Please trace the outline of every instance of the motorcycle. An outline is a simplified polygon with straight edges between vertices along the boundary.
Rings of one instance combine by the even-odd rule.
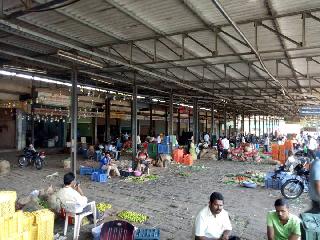
[[[294,168],[295,173],[295,177],[287,180],[281,187],[281,193],[285,198],[290,199],[295,199],[299,197],[304,191],[307,187],[309,183],[309,170],[306,169],[305,166],[307,162],[304,158],[298,165]]]
[[[18,159],[18,162],[21,167],[25,167],[29,165],[33,165],[35,166],[37,170],[41,170],[43,167],[45,159],[45,153],[43,152],[39,152],[33,151],[27,148],[24,149],[24,154],[20,155]]]

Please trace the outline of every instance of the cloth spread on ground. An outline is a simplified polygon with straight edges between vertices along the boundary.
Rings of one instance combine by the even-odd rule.
[[[219,239],[222,235],[225,230],[232,230],[232,228],[228,212],[223,209],[220,213],[215,216],[212,213],[209,207],[210,206],[207,206],[201,210],[198,214],[195,221],[195,235],[198,236],[204,236],[210,238],[215,238]]]
[[[277,214],[275,211],[269,211],[267,215],[267,226],[269,227],[273,227],[274,231],[275,239],[278,240],[287,240],[292,234],[299,235],[301,236],[300,223],[300,219],[296,216],[292,214],[289,214],[289,218],[288,222],[284,225],[281,223]]]

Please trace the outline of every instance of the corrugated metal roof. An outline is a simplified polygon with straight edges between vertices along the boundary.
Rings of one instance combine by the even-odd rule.
[[[32,51],[36,53],[47,54],[51,54],[55,52],[55,48],[50,47],[44,44],[38,43],[34,41],[29,40],[21,37],[10,35],[12,36],[2,37],[0,38],[0,42],[3,43],[10,45],[15,46],[19,48],[26,49]]]
[[[270,0],[271,3],[274,10],[277,14],[281,14],[299,11],[308,10],[320,7],[320,2],[316,0],[302,0],[304,1],[298,0]]]
[[[235,21],[245,20],[259,18],[267,16],[267,12],[264,5],[264,2],[260,0],[239,0],[235,1],[229,0],[221,0],[220,2],[231,17]],[[226,19],[220,13],[212,2],[211,0],[183,0],[188,4],[200,15],[203,16],[207,23],[217,25],[219,25],[227,23]]]
[[[221,32],[219,34],[217,55],[212,54],[215,49],[215,36],[211,28],[218,25],[223,25],[222,30],[239,39],[244,41],[228,23],[210,0],[93,0],[78,2],[56,10],[36,13],[29,13],[16,20],[10,20],[20,26],[90,50],[104,54],[127,63],[118,53],[128,59],[130,55],[130,41],[135,40],[134,44],[147,53],[144,53],[136,48],[133,49],[133,64],[149,63],[142,67],[155,68],[155,72],[167,73],[165,69],[156,69],[162,67],[172,71],[179,79],[183,79],[191,85],[200,83],[203,74],[205,79],[220,81],[218,76],[214,72],[224,78],[224,63],[231,64],[227,69],[227,78],[233,78],[241,81],[236,84],[230,83],[232,88],[248,86],[242,80],[249,74],[248,61],[258,65],[251,68],[251,79],[257,79],[256,84],[248,83],[249,88],[261,87],[262,94],[274,93],[279,94],[280,90],[263,89],[263,82],[258,79],[270,78],[262,69],[256,57],[249,48]],[[266,29],[262,26],[258,26],[258,49],[265,60],[265,64],[272,74],[276,76],[276,60],[280,60],[293,68],[279,64],[278,69],[281,82],[286,86],[287,82],[285,78],[289,77],[289,87],[299,87],[292,73],[296,70],[296,77],[303,78],[302,74],[306,74],[306,57],[320,55],[320,26],[318,21],[311,18],[306,18],[306,46],[301,47]],[[270,18],[269,10],[273,15],[291,13],[296,11],[311,10],[313,15],[320,18],[320,1],[304,0],[270,0],[266,1],[258,0],[220,0],[221,4],[234,21],[243,23],[239,27],[251,43],[255,45],[255,32],[254,21],[263,18]],[[11,46],[10,50],[30,55],[31,51],[42,54],[51,54],[60,49],[73,50],[62,46],[53,41],[48,41],[17,30],[13,30],[2,24],[0,28],[7,33],[0,32],[1,42]],[[285,16],[271,20],[262,20],[262,23],[274,29],[277,24],[281,33],[299,43],[302,39],[302,23],[301,14],[291,16]],[[19,0],[4,0],[4,13],[8,14],[24,8]],[[320,75],[320,69],[315,62],[310,62],[310,75]],[[139,80],[154,82],[162,77],[143,72],[145,78]],[[157,59],[153,64],[154,42],[155,37],[159,39],[157,43]],[[111,66],[112,71],[131,70],[130,66],[115,68]],[[184,43],[184,59],[182,59],[182,34],[187,34]],[[251,94],[257,95],[259,91],[249,90]],[[80,54],[92,58],[90,53],[83,54],[80,50]],[[44,0],[36,0],[40,4],[48,1]],[[304,80],[298,80],[301,85],[305,84]],[[275,83],[268,80],[271,85],[275,87]],[[229,83],[222,83],[227,89]],[[114,50],[108,50],[111,44]],[[48,59],[57,59],[54,55]],[[239,95],[246,92],[239,90]],[[291,50],[285,52],[283,48]],[[265,6],[267,2],[270,9]],[[212,69],[211,73],[207,68]],[[305,58],[295,58],[301,56]],[[209,64],[218,64],[213,66]]]
[[[180,31],[186,31],[192,29],[203,27],[203,25],[199,19],[191,14],[191,12],[182,4],[180,0],[164,0],[160,1],[156,0],[112,0],[134,14],[136,16],[155,28],[164,33],[170,33]]]
[[[103,44],[108,41],[110,42],[110,37],[103,33],[87,26],[56,12],[50,11],[49,12],[33,13],[20,17],[20,19],[37,26],[45,29],[52,32],[59,34],[88,45],[96,45]]]
[[[129,40],[153,35],[153,31],[148,28],[142,24],[117,9],[103,0],[91,0],[89,5],[87,1],[80,1],[68,7],[57,10],[61,13],[74,19],[77,19],[83,23],[88,25],[113,37],[114,38],[109,41],[104,42],[107,44],[113,42],[117,40]]]

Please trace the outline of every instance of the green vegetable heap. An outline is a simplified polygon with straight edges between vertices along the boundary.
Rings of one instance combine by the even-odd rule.
[[[104,212],[108,209],[112,208],[112,205],[107,203],[99,203],[96,205],[96,209],[97,208],[99,212]]]
[[[145,222],[148,218],[148,216],[138,213],[131,211],[124,210],[117,214],[118,217],[122,219],[126,220],[130,222],[141,223]]]

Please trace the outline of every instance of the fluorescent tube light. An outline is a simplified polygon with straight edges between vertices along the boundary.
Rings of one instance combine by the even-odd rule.
[[[65,51],[59,50],[58,49],[57,55],[71,60],[77,61],[77,62],[92,66],[99,68],[103,68],[103,64],[99,62],[93,60],[82,56],[73,54]]]
[[[43,70],[37,69],[32,68],[24,67],[9,65],[3,65],[2,67],[5,69],[9,70],[24,71],[33,73],[46,74],[47,74],[47,71]]]

